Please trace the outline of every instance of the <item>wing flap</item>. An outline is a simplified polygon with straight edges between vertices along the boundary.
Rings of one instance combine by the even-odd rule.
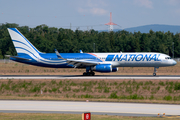
[[[67,63],[72,64],[70,65],[75,65],[76,64],[80,65],[81,64],[85,66],[91,66],[96,65],[101,63],[92,61],[82,60],[84,61],[80,60],[70,59],[66,59]],[[78,64],[78,63],[79,63],[80,64]]]

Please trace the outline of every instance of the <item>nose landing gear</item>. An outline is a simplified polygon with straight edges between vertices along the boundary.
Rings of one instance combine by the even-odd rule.
[[[154,67],[154,71],[153,76],[156,76],[156,71],[157,73],[156,69],[160,68],[158,67]]]
[[[156,76],[156,73],[153,73],[153,76]]]

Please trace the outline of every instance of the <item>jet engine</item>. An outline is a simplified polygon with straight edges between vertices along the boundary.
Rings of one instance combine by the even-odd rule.
[[[100,65],[96,65],[93,70],[99,72],[112,72],[112,68],[111,64],[98,64]]]

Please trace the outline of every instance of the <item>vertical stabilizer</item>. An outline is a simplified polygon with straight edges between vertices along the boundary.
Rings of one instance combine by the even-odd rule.
[[[8,28],[8,31],[10,35],[13,42],[13,43],[18,55],[22,55],[26,54],[32,56],[32,55],[35,56],[40,53],[42,52],[40,52],[33,46],[31,42],[26,39],[16,28]]]

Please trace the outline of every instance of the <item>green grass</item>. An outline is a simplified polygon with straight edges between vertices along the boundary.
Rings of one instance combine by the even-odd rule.
[[[118,98],[117,93],[118,92],[112,92],[109,97],[110,98],[117,99]]]
[[[180,90],[180,83],[178,82],[176,82],[174,86],[174,90]]]
[[[81,98],[93,98],[93,96],[88,94],[84,95],[81,95]]]
[[[53,80],[52,79],[51,84],[57,84],[55,80]]]
[[[110,87],[105,87],[104,89],[104,93],[109,93]]]
[[[28,90],[33,93],[36,92],[40,92],[41,88],[41,86],[37,85],[30,88],[32,89]]]
[[[89,81],[73,80],[23,80],[14,80],[8,79],[10,80],[1,80],[0,83],[0,93],[2,96],[11,95],[20,97],[24,95],[31,96],[42,96],[41,94],[41,90],[43,91],[43,95],[46,96],[50,96],[54,95],[60,97],[60,96],[64,96],[66,98],[90,98],[97,99],[101,98],[108,99],[124,99],[131,100],[129,99],[136,100],[154,100],[175,101],[180,101],[180,82],[178,81],[153,81],[147,80],[143,81],[133,80],[118,80],[113,81],[105,80],[93,80]]]
[[[52,88],[52,92],[56,92],[58,89],[59,88]]]
[[[172,100],[172,96],[168,95],[170,96],[166,96],[165,95],[164,100],[170,101],[168,100]]]
[[[165,86],[164,82],[160,81],[159,84],[159,85],[164,86]]]

